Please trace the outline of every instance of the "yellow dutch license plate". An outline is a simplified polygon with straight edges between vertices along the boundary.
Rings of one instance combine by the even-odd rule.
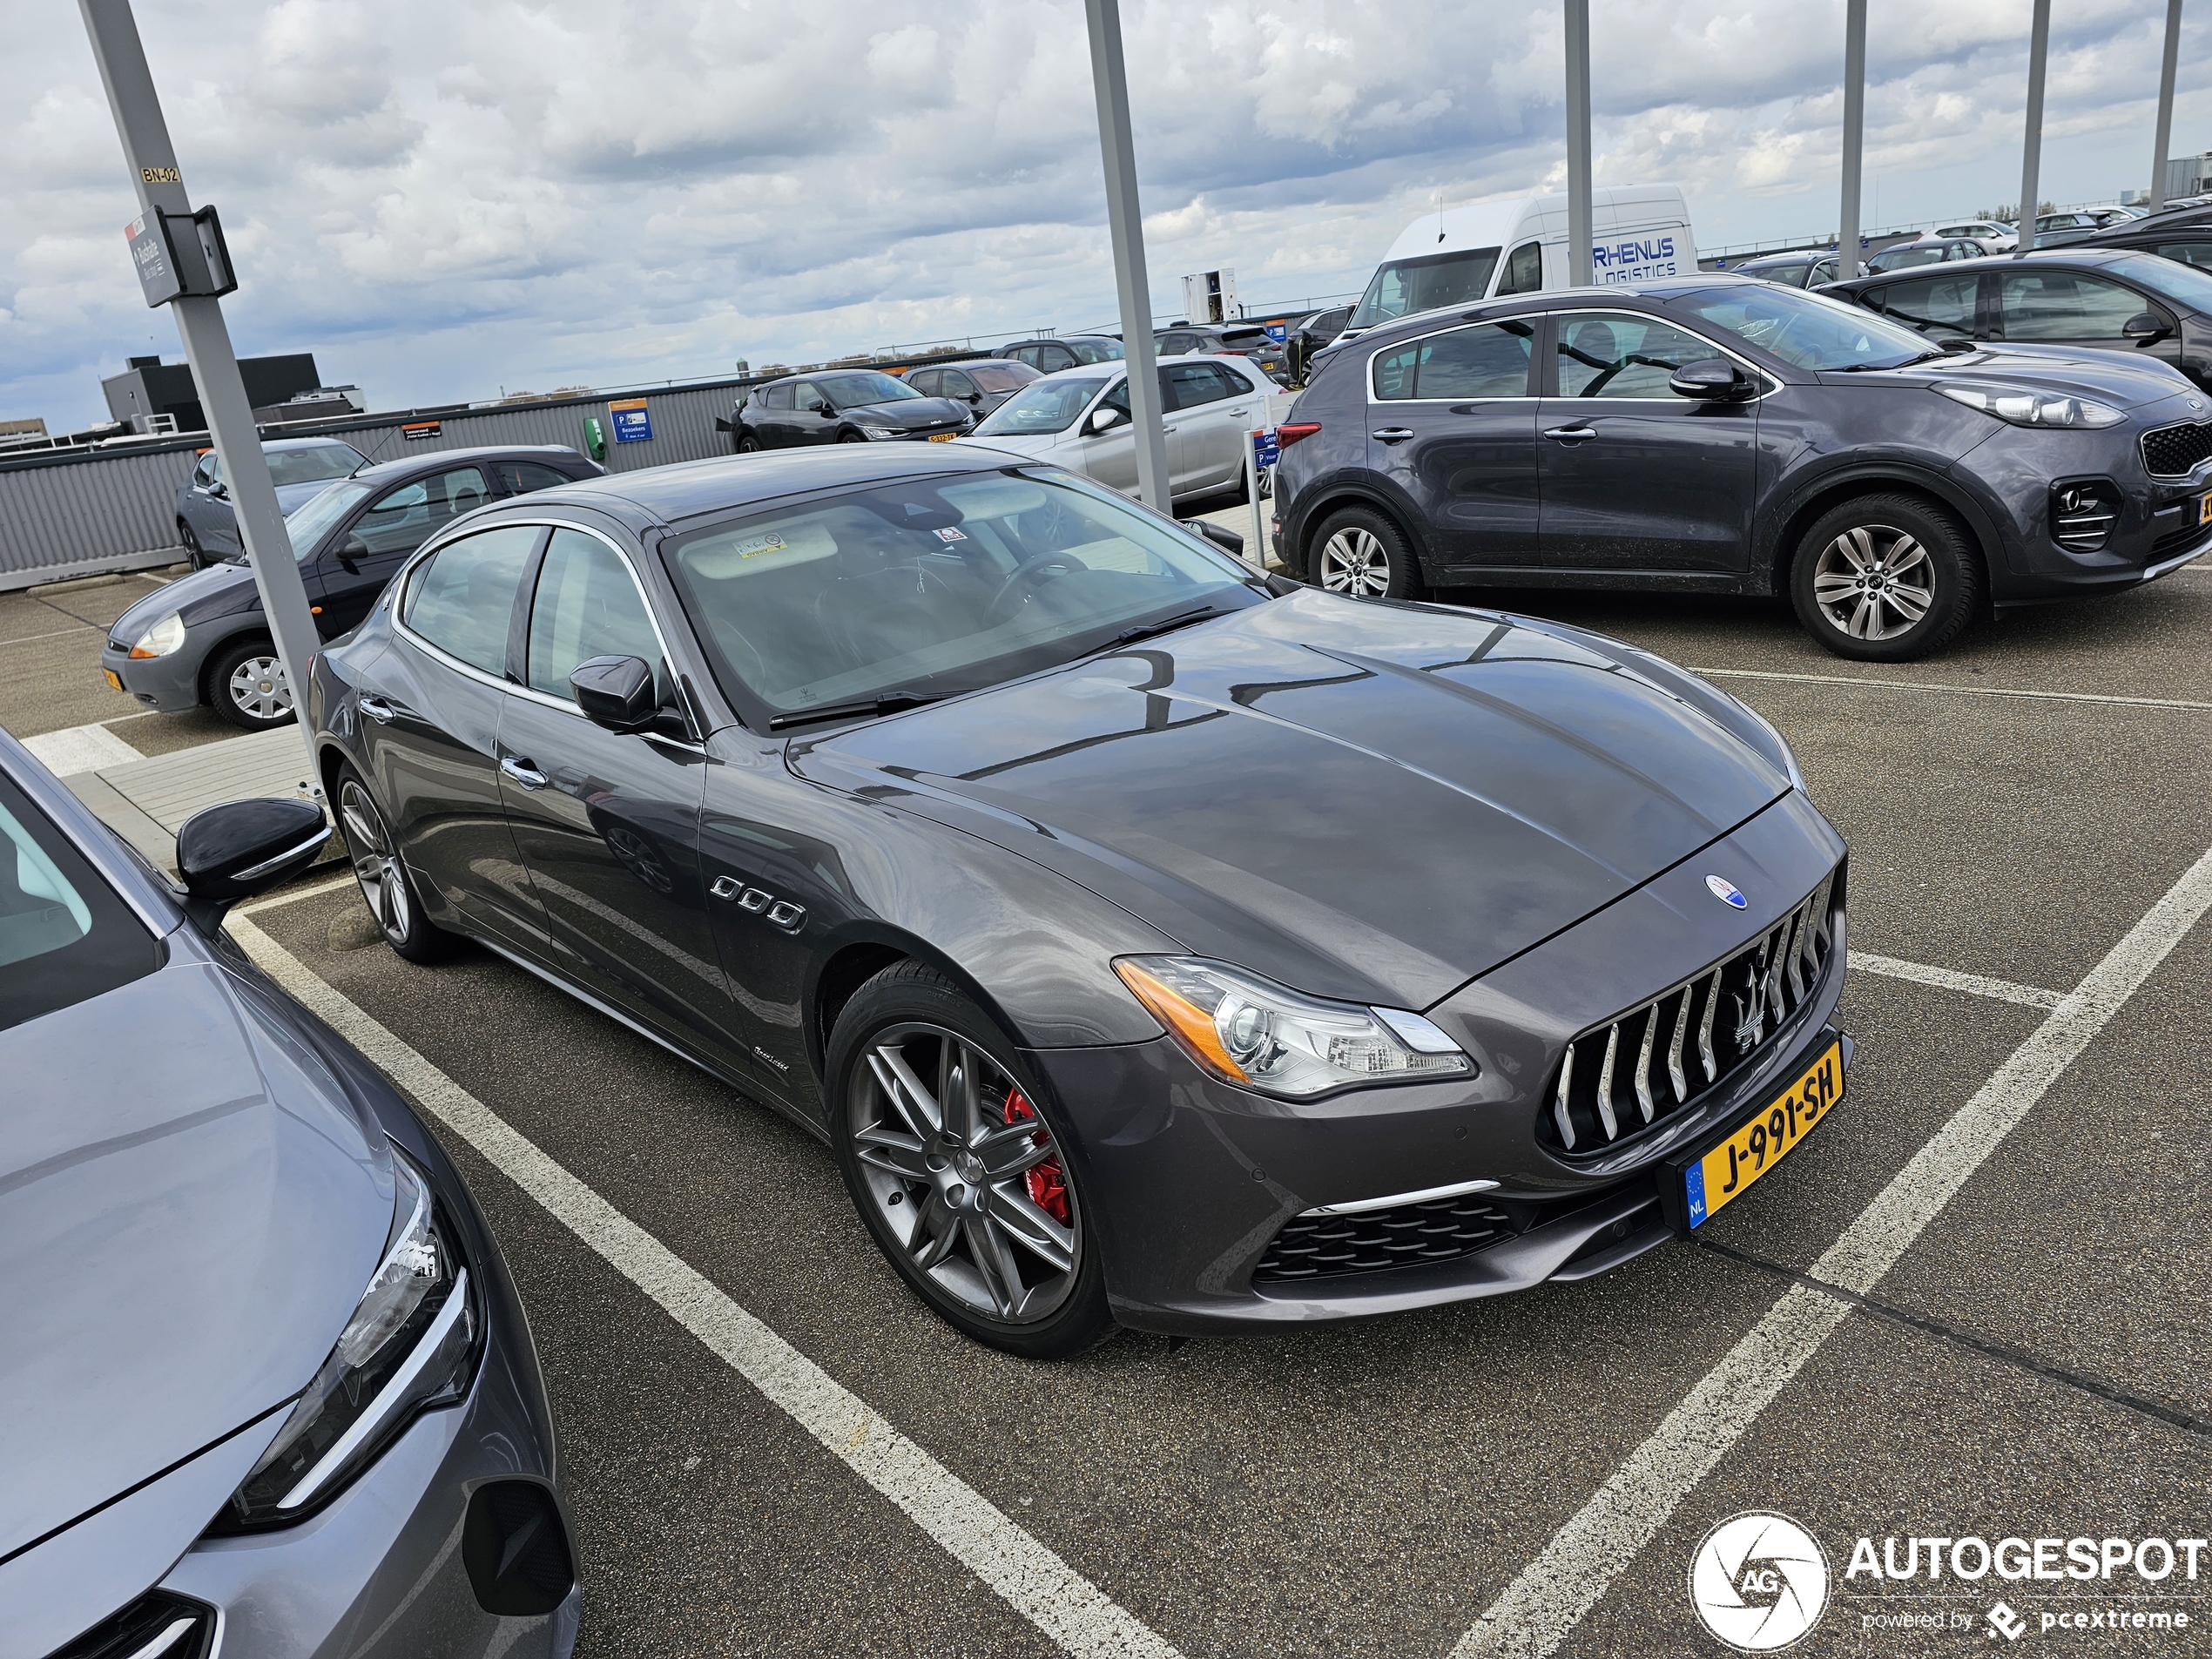
[[[2209,493],[2200,497],[2200,524],[2212,523],[2212,493]]]
[[[118,676],[113,670],[103,669],[103,673],[107,682],[112,689],[120,691],[125,690]]]
[[[930,435],[927,441],[933,442],[942,442],[950,441],[959,435],[952,432],[947,432]]]
[[[1840,1042],[1834,1044],[1759,1116],[1750,1121],[1685,1170],[1685,1207],[1689,1227],[1694,1229],[1736,1198],[1797,1146],[1815,1123],[1824,1120],[1844,1096],[1844,1079]]]

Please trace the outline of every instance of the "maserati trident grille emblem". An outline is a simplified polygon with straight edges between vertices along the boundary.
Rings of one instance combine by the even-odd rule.
[[[1704,879],[1706,887],[1714,895],[1738,910],[1748,907],[1748,900],[1744,894],[1734,885],[1720,876],[1709,874]]]

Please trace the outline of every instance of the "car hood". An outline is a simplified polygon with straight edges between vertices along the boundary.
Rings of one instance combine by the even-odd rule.
[[[861,422],[904,429],[934,428],[950,423],[965,423],[968,412],[967,404],[936,396],[914,399],[900,399],[873,405],[840,407],[839,414]]]
[[[1196,953],[1233,960],[1312,994],[1424,1008],[1474,977],[1630,891],[1755,814],[1791,789],[1788,757],[1768,727],[1707,685],[1632,648],[1562,628],[1488,613],[1366,603],[1307,590],[1015,684],[793,745],[789,763],[804,777],[936,818],[1055,869],[1122,906]]]
[[[2021,388],[2095,399],[2124,409],[2135,408],[2193,389],[2178,370],[2156,360],[2136,361],[2113,352],[2076,347],[1992,342],[1977,346],[1975,350],[1898,369],[1858,373],[1824,373],[1818,377],[1826,385],[1919,383],[1949,383],[1992,388]]]
[[[11,1080],[0,1128],[0,1558],[67,1524],[282,1404],[305,1386],[334,1344],[380,1260],[392,1221],[395,1187],[388,1143],[295,1029],[296,1013],[179,944],[164,969],[105,995],[0,1033],[0,1073]]]
[[[189,625],[260,608],[260,595],[250,567],[243,563],[218,563],[167,583],[127,609],[108,631],[111,637],[129,643],[137,639],[145,630],[172,612],[179,614]]]

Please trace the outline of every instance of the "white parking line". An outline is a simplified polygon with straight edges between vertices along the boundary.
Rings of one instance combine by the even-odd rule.
[[[98,723],[44,733],[23,739],[25,747],[59,779],[143,759],[140,752]]]
[[[1851,1310],[1848,1302],[1794,1285],[1521,1573],[1454,1647],[1453,1659],[1548,1659],[1690,1493],[1808,1361]],[[2212,851],[2208,851],[2031,1034],[1973,1097],[1950,1119],[1821,1257],[1810,1275],[1860,1295],[1869,1292],[2212,904]]]
[[[417,1101],[640,1289],[1068,1653],[1101,1659],[1180,1659],[1177,1650],[726,1294],[235,911],[227,924],[237,941],[273,979],[350,1041]]]
[[[2033,1007],[2054,1009],[2063,999],[2063,994],[2047,988],[1897,959],[1851,948],[1847,965],[1851,968]]]
[[[1939,692],[2007,698],[2060,701],[2212,711],[2212,702],[2027,689],[1993,687],[1939,683],[1897,681],[1870,677],[1812,674],[1700,666],[1688,671],[1705,678],[1730,678],[1859,686],[1882,690]]]
[[[54,638],[88,631],[99,632],[96,624],[83,624],[75,627],[43,633],[0,639],[0,645],[10,645]]]
[[[322,894],[341,887],[355,886],[356,879],[349,868],[345,873],[333,876],[304,887],[288,887],[273,894],[236,907],[230,914],[234,916],[244,916]]]

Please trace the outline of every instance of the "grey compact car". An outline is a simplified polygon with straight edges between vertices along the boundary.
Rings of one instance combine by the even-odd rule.
[[[194,570],[244,553],[234,512],[216,451],[211,448],[200,450],[192,470],[178,487],[175,506],[177,535]],[[368,465],[368,457],[347,443],[331,438],[298,438],[265,441],[263,448],[280,508],[287,516],[338,481]]]
[[[563,445],[438,450],[363,468],[287,510],[287,524],[322,639],[337,638],[356,625],[406,556],[448,522],[484,504],[601,474],[602,468]],[[162,587],[125,612],[111,627],[101,659],[107,681],[152,710],[174,712],[208,705],[231,724],[252,732],[290,721],[293,702],[252,572],[235,550],[220,561]]]
[[[302,869],[330,835],[320,808],[303,801],[242,801],[202,812],[179,835],[183,890],[153,875],[11,737],[0,731],[0,1654],[10,1659],[208,1659],[512,1655],[561,1659],[572,1647],[580,1603],[548,1404],[523,1310],[482,1216],[456,1170],[392,1087],[346,1042],[260,974],[219,930],[226,907]]]

